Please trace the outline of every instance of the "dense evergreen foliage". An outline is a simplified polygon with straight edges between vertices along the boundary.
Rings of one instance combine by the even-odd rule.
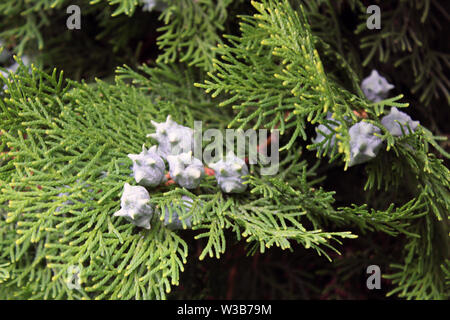
[[[448,299],[450,279],[449,240],[450,182],[449,159],[449,52],[448,31],[450,12],[441,1],[427,0],[366,1],[362,0],[233,0],[161,0],[152,11],[143,10],[144,0],[5,0],[0,3],[0,38],[3,44],[0,113],[0,299],[203,299],[207,298],[266,299],[363,299],[367,298]],[[205,129],[280,129],[279,169],[275,175],[260,174],[264,164],[251,164],[244,193],[224,193],[213,175],[205,175],[199,186],[190,190],[168,182],[149,189],[151,206],[164,211],[187,197],[192,200],[181,219],[183,227],[188,217],[190,229],[172,230],[155,215],[148,231],[116,216],[125,183],[134,184],[130,154],[137,154],[156,143],[146,135],[156,131],[151,121],[164,122],[169,114],[179,124],[194,129],[194,121],[201,121]],[[358,122],[375,129],[381,146],[370,160],[355,164],[352,128]],[[376,68],[394,87],[387,98],[378,102],[369,101],[361,89],[361,82]],[[396,107],[421,124],[402,128],[401,134],[394,134],[381,122]],[[367,290],[368,265],[379,265],[383,274],[382,290]],[[66,7],[75,4],[81,8],[81,29],[68,30]],[[381,10],[381,29],[367,29],[368,5],[377,4]],[[71,287],[71,275],[79,282],[76,288]]]

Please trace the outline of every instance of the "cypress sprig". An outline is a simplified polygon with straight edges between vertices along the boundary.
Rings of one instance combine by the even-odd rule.
[[[367,35],[367,31],[348,29],[365,21],[365,5],[361,0],[329,1],[252,0],[251,6],[242,1],[169,1],[161,13],[140,12],[140,0],[81,1],[91,34],[79,33],[80,48],[74,32],[51,38],[53,23],[66,20],[66,0],[27,2],[7,0],[0,4],[0,37],[10,51],[36,54],[34,62],[29,68],[17,56],[18,70],[1,78],[0,113],[0,299],[163,299],[208,294],[206,282],[230,275],[227,297],[235,285],[253,297],[270,284],[274,297],[299,297],[292,283],[302,283],[302,297],[332,297],[342,283],[350,281],[369,260],[383,263],[383,276],[391,281],[388,295],[408,299],[447,299],[449,277],[448,240],[448,214],[450,210],[450,172],[444,163],[449,155],[439,131],[415,115],[423,108],[409,88],[423,96],[422,102],[442,100],[447,81],[441,67],[447,59],[439,50],[427,49],[433,42],[429,31],[440,16],[432,0],[415,0],[382,5],[384,30]],[[156,143],[146,135],[156,131],[151,122],[164,122],[169,114],[176,123],[193,129],[195,120],[202,121],[203,130],[232,128],[281,130],[278,171],[272,176],[262,175],[262,163],[250,164],[244,193],[224,194],[213,175],[206,175],[197,187],[187,190],[172,182],[147,188],[153,213],[148,231],[113,215],[120,209],[124,184],[136,185],[128,154],[136,154]],[[349,132],[356,125],[374,130],[380,147],[368,161],[350,166],[353,138]],[[360,89],[362,79],[375,67],[395,85],[390,98],[372,104]],[[411,114],[415,130],[405,125],[400,136],[392,134],[381,120],[395,107]],[[393,18],[405,18],[399,7],[410,13],[411,30],[398,30]],[[251,262],[252,268],[243,267],[246,280],[236,284],[233,277],[242,264]],[[66,57],[67,42],[88,55]],[[281,253],[285,259],[257,264],[259,258]],[[163,219],[179,217],[179,230],[170,230]],[[147,30],[140,24],[160,14],[160,20]],[[173,210],[186,197],[192,200],[180,213]],[[54,67],[56,60],[71,67],[64,74]],[[158,56],[147,56],[146,50],[153,45],[161,50]],[[236,245],[245,249],[245,259],[234,251]],[[357,20],[341,23],[344,15],[352,15]],[[405,77],[403,67],[412,69],[412,77]],[[114,74],[105,69],[121,63]],[[259,144],[269,146],[275,141],[270,139]],[[89,50],[98,41],[99,50]],[[398,54],[406,54],[405,60],[398,60]],[[322,283],[329,275],[331,284]],[[106,77],[94,80],[92,74]],[[288,284],[279,280],[285,274]],[[387,65],[375,63],[377,57]],[[202,281],[196,273],[201,268]]]

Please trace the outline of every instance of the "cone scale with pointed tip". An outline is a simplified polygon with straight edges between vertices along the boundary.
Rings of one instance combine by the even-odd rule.
[[[193,150],[194,144],[194,136],[193,129],[180,125],[173,121],[169,114],[165,122],[158,123],[152,120],[151,123],[156,128],[156,132],[152,134],[148,134],[147,137],[153,138],[158,142],[158,146],[157,151],[160,156],[165,159],[170,155],[177,155],[181,153],[185,153]]]
[[[122,198],[121,196],[121,209],[114,214],[114,216],[123,217],[129,221],[137,226],[145,228],[150,230],[150,221],[153,216],[153,208],[149,204],[150,196],[148,192],[144,187],[138,186],[132,186],[125,182]]]
[[[132,171],[133,169],[133,175],[137,183],[143,186],[152,187],[156,186],[162,183],[166,180],[165,175],[165,165],[163,160],[158,154],[156,150],[156,146],[151,147],[148,151],[143,144],[142,151],[140,154],[129,154],[128,156],[133,162]]]
[[[204,169],[203,165],[201,161],[193,157],[192,151],[186,153],[182,153],[178,155],[170,155],[166,158],[169,163],[169,170],[171,178],[178,184],[182,187],[189,189],[193,189],[197,187],[201,181],[204,175]]]
[[[244,160],[237,157],[232,153],[229,153],[227,156],[225,161],[221,160],[216,163],[212,163],[208,165],[216,172],[215,176],[218,183],[220,187],[224,192],[229,193],[241,193],[245,191],[247,187],[243,182],[245,181],[242,177],[249,174],[248,168]]]
[[[388,115],[384,116],[381,120],[382,125],[394,136],[402,136],[404,131],[405,134],[411,133],[408,130],[411,129],[413,133],[417,128],[420,123],[417,121],[413,121],[410,116],[394,107],[392,107]],[[403,133],[402,131],[403,128]]]
[[[379,137],[375,136],[375,133],[380,133],[380,129],[377,127],[369,123],[363,121],[355,124],[349,129],[350,139],[350,156],[349,167],[369,161],[374,158],[375,158],[382,144],[382,140]]]
[[[384,99],[386,99],[389,91],[395,87],[391,84],[389,84],[387,80],[379,74],[376,70],[372,70],[370,76],[366,78],[362,81],[361,88],[367,99],[373,102],[378,102]]]

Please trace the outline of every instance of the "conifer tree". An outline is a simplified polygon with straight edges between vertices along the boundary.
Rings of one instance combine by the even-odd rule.
[[[206,298],[313,299],[364,299],[370,297],[412,299],[448,299],[450,278],[449,241],[450,184],[448,131],[449,97],[448,9],[438,0],[372,1],[380,9],[381,29],[368,29],[367,0],[253,0],[91,0],[4,0],[0,5],[1,74],[0,131],[0,299],[202,299]],[[232,155],[220,162],[187,164],[194,155],[171,149],[176,141],[186,149],[196,121],[201,121],[204,130],[266,130],[273,134],[265,141],[259,141],[258,150],[278,143],[279,165],[275,173],[264,175],[265,161],[252,162]],[[366,286],[368,266],[378,265],[382,272],[382,289],[370,291]],[[81,13],[81,29],[67,29],[67,6],[78,5]],[[374,100],[368,92],[377,83],[382,87]]]

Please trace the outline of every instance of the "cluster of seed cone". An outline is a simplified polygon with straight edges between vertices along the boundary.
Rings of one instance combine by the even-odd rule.
[[[171,179],[170,182],[176,183],[181,187],[188,189],[196,189],[205,175],[205,168],[201,160],[194,157],[192,152],[194,147],[194,133],[192,129],[178,124],[169,115],[164,123],[152,122],[156,132],[146,136],[158,141],[158,146],[153,146],[147,150],[143,145],[141,154],[128,154],[133,163],[132,167],[134,179],[140,186],[125,185],[121,201],[121,209],[114,215],[123,217],[140,227],[150,228],[150,222],[153,215],[153,208],[149,206],[150,196],[146,188],[155,187],[167,181],[167,175]],[[246,190],[243,177],[249,173],[246,163],[232,154],[228,154],[225,160],[221,160],[216,163],[208,164],[212,168],[220,189],[227,193],[239,193]],[[180,206],[174,206],[175,210],[165,210],[166,215],[161,218],[165,225],[173,229],[181,228],[182,224],[179,223]],[[183,208],[189,208],[192,199],[183,199]],[[185,222],[187,227],[192,226],[189,218]],[[169,166],[169,174],[166,174],[166,160]],[[168,211],[172,212],[171,217],[167,216]]]
[[[382,131],[378,127],[368,122],[360,121],[351,126],[349,130],[350,140],[350,156],[349,167],[369,161],[376,157],[382,145],[383,140],[376,135]],[[413,121],[410,116],[394,107],[392,107],[388,115],[384,116],[381,120],[381,124],[394,136],[401,136],[415,131],[419,125],[419,121]],[[380,76],[376,70],[373,70],[371,74],[368,78],[364,79],[361,86],[363,91],[366,95],[367,99],[373,102],[378,102],[386,98],[388,93],[394,86],[388,83],[386,79]],[[328,112],[327,119],[329,122],[326,127],[323,123],[316,128],[317,136],[313,139],[313,143],[317,144],[329,138],[327,142],[318,149],[321,150],[328,147],[329,152],[335,146],[336,138],[334,131],[341,123],[337,120],[332,118],[332,114]]]

